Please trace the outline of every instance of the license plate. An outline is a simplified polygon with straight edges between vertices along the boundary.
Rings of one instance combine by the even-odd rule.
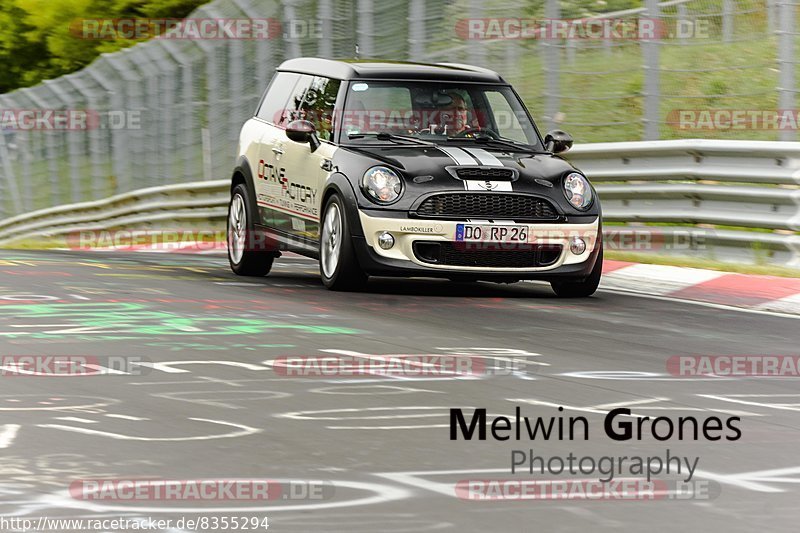
[[[466,224],[457,224],[455,240],[461,242],[489,242],[512,243],[528,243],[528,227],[515,225],[488,225]]]

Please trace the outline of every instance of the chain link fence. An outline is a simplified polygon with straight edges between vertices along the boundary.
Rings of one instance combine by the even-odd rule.
[[[0,220],[55,205],[99,199],[144,187],[228,177],[233,162],[239,128],[252,113],[276,66],[288,58],[304,56],[404,59],[429,62],[460,62],[489,67],[502,73],[520,93],[544,130],[556,127],[570,131],[578,143],[704,137],[731,139],[795,140],[797,129],[753,122],[747,128],[726,127],[724,120],[701,121],[697,111],[766,111],[795,109],[797,52],[796,4],[788,0],[646,0],[639,8],[600,14],[604,1],[587,10],[574,1],[538,0],[399,0],[216,0],[195,11],[189,19],[267,19],[280,29],[268,38],[246,39],[158,38],[100,58],[82,71],[0,96],[0,111],[4,112],[0,137]],[[87,127],[47,128],[47,119],[33,127],[9,124],[9,116],[18,118],[30,111],[83,110],[92,119]],[[608,22],[614,30],[633,29],[633,35],[591,34],[586,18]],[[637,31],[653,22],[656,32],[644,37]]]

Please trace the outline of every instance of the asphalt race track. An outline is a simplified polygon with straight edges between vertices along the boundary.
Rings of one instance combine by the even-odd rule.
[[[25,376],[6,371],[0,377],[0,515],[8,517],[129,517],[268,516],[270,531],[372,532],[598,530],[797,531],[800,472],[800,389],[796,378],[695,378],[670,375],[667,362],[673,355],[798,354],[798,319],[601,291],[589,300],[560,300],[544,284],[462,284],[443,281],[377,279],[365,293],[335,293],[322,289],[315,262],[294,258],[281,259],[266,278],[236,278],[219,255],[3,251],[0,267],[0,344],[3,357],[68,356],[141,361],[137,372],[74,376]],[[646,499],[478,501],[458,497],[457,482],[466,480],[543,478],[526,472],[511,474],[511,450],[532,450],[540,456],[663,456],[667,453],[699,458],[695,477],[712,488],[708,497]],[[231,479],[235,477],[277,480],[302,488],[269,501],[202,501],[94,499],[72,496],[68,488],[86,479]],[[358,375],[291,375],[274,364],[281,356],[344,356],[360,358],[399,354],[452,355],[486,363],[485,371],[466,376]],[[513,416],[517,405],[529,416],[581,415],[589,419],[589,440],[450,440],[449,408],[486,408],[490,416]],[[741,440],[655,440],[648,432],[642,440],[613,441],[603,431],[603,420],[609,410],[627,406],[640,416],[740,417]],[[321,489],[313,498],[303,493],[304,482]]]

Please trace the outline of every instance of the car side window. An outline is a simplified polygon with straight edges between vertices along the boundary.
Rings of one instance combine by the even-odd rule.
[[[264,97],[256,116],[261,119],[267,122],[281,127],[285,127],[285,112],[290,95],[292,95],[295,87],[301,76],[300,74],[285,72],[279,72],[273,79]]]
[[[286,109],[285,120],[280,126],[285,128],[288,123],[296,120],[303,119],[304,115],[301,108],[303,104],[306,94],[310,87],[314,77],[310,75],[301,75],[290,95],[285,107]]]
[[[301,114],[304,119],[311,121],[314,125],[320,139],[325,140],[330,140],[332,136],[334,108],[341,81],[330,79],[325,77],[315,76],[306,92],[303,102],[300,108]]]

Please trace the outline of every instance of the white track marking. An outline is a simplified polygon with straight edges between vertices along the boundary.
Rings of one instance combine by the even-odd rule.
[[[728,274],[724,272],[691,268],[677,268],[672,266],[645,264],[634,264],[603,275],[602,282],[605,287],[615,288],[619,287],[628,290],[644,289],[648,294],[663,295],[719,278]]]
[[[451,407],[433,406],[397,406],[391,407],[341,408],[337,409],[306,411],[300,411],[278,414],[277,417],[298,420],[319,420],[334,421],[342,423],[361,421],[436,418],[446,418]],[[341,430],[351,430],[355,429],[366,430],[424,429],[449,427],[449,424],[436,423],[432,424],[364,426],[358,426],[350,425],[346,426],[336,425],[325,426],[326,429]],[[366,416],[345,416],[350,413],[364,413]],[[421,411],[416,413],[402,414],[396,414],[403,411]],[[377,412],[388,412],[393,414],[370,414]],[[344,416],[328,416],[339,412]],[[474,409],[474,407],[465,407],[465,409]],[[422,411],[438,411],[428,413]]]
[[[699,301],[674,297],[649,294],[632,290],[617,288],[601,288],[598,292],[602,293],[604,292],[651,299],[662,301],[673,302],[696,305],[700,306],[729,311],[734,311],[767,316],[794,319],[800,319],[800,314],[791,314],[732,306],[728,305]]]
[[[800,308],[800,294],[795,294],[793,295],[768,302],[756,306],[756,309],[764,311],[783,312],[791,313],[792,311],[797,312]]]
[[[308,392],[322,394],[353,395],[393,395],[415,393],[445,394],[445,392],[432,390],[390,385],[378,385],[368,384],[366,385],[339,385],[312,389]]]
[[[234,361],[222,360],[224,361],[169,361],[153,363],[149,362],[136,362],[132,363],[140,366],[144,366],[167,373],[191,373],[191,371],[185,369],[172,367],[187,365],[219,365],[243,368],[247,370],[269,370],[262,366],[253,364]]]
[[[557,374],[561,376],[577,378],[581,379],[604,380],[623,380],[646,381],[732,381],[734,380],[731,378],[719,376],[697,377],[668,377],[664,374],[648,372],[630,371],[577,371]]]
[[[0,433],[0,449],[4,449],[9,447],[14,441],[21,426],[17,424],[6,424],[2,426],[2,430]]]
[[[141,437],[101,431],[84,428],[54,424],[40,424],[36,427],[44,428],[55,429],[64,431],[104,437],[120,440],[171,442],[196,441],[240,437],[250,435],[261,432],[262,430],[244,425],[222,421],[197,418],[188,418],[190,420],[233,427],[239,429],[230,433],[215,435],[207,435],[188,437]]]
[[[147,421],[151,419],[146,418],[127,415],[119,414],[107,414],[103,416],[105,416],[111,418],[115,418],[127,420],[138,421]]]
[[[764,482],[779,483],[800,483],[800,479],[784,477],[784,475],[800,473],[800,467],[790,467],[786,468],[733,474],[720,474],[698,469],[695,471],[695,475],[752,491],[768,493],[778,493],[785,492],[785,490],[767,485]]]
[[[792,403],[766,403],[740,399],[743,398],[766,398],[789,397],[798,397],[798,394],[744,394],[722,395],[698,394],[700,397],[718,400],[720,401],[779,410],[800,411],[800,404]]]

